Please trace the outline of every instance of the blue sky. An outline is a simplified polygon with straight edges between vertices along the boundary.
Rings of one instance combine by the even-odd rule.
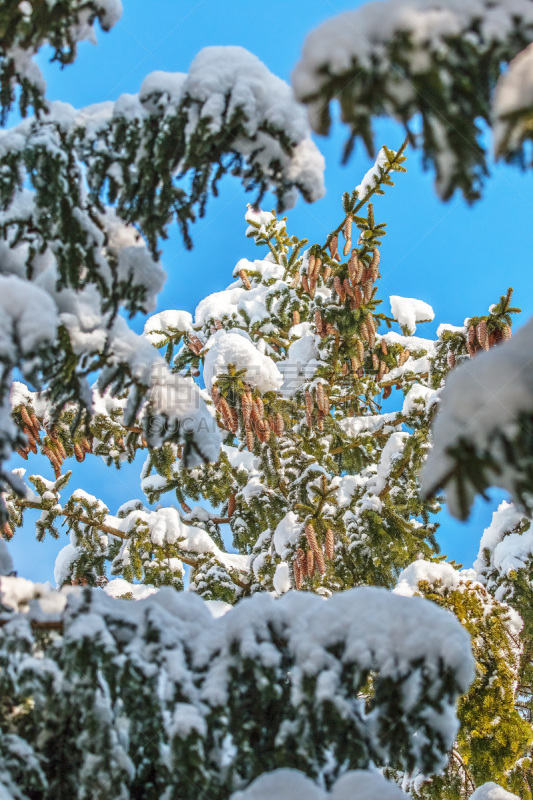
[[[513,168],[497,166],[487,184],[482,200],[471,209],[458,197],[443,205],[434,192],[432,174],[422,172],[419,152],[408,151],[407,174],[398,176],[397,185],[375,203],[376,219],[387,222],[387,233],[382,250],[381,298],[394,294],[420,298],[432,304],[436,314],[435,323],[419,326],[418,334],[431,336],[440,322],[462,324],[465,317],[484,313],[510,285],[515,289],[514,301],[522,308],[521,324],[533,313],[531,278],[533,251],[533,178]],[[97,47],[84,42],[74,65],[62,70],[40,58],[47,82],[49,99],[60,99],[79,107],[138,91],[145,76],[154,70],[185,72],[199,49],[212,45],[242,45],[260,57],[271,71],[287,81],[299,57],[305,35],[319,23],[340,12],[363,5],[355,0],[333,3],[326,0],[274,0],[259,4],[214,0],[124,0],[124,17],[109,34],[100,33]],[[163,264],[169,276],[157,308],[180,308],[192,311],[202,297],[229,284],[234,264],[241,257],[258,257],[259,251],[244,235],[244,212],[249,199],[236,180],[228,178],[223,182],[219,198],[210,200],[206,217],[193,226],[194,251],[185,251],[175,230],[163,247]],[[311,206],[302,201],[288,213],[289,230],[318,242],[340,221],[340,194],[353,189],[371,164],[359,147],[346,167],[339,164],[346,131],[337,124],[329,137],[316,140],[326,159],[326,197]],[[97,459],[88,459],[83,465],[73,464],[72,489],[80,486],[102,498],[113,512],[124,500],[140,496],[138,463],[116,471]],[[458,523],[443,511],[439,538],[444,553],[469,566],[476,554],[482,529],[488,524],[499,493],[491,504],[478,502],[468,523]],[[32,524],[27,524],[10,545],[20,575],[36,580],[51,579],[55,554],[68,540],[34,545]],[[397,149],[404,138],[401,128],[388,120],[378,122],[376,143]],[[24,465],[51,478],[48,462],[37,460]],[[133,324],[141,330],[144,319]],[[263,207],[275,205],[268,198]]]

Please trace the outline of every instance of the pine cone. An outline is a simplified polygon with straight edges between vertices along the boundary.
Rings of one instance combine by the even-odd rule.
[[[238,420],[238,416],[236,410],[230,407],[229,411],[228,422],[229,422],[228,429],[234,434],[237,432],[239,423]]]
[[[211,398],[213,402],[213,403],[217,409],[219,408],[220,400],[220,393],[218,387],[215,385],[213,385],[211,391]]]
[[[373,281],[376,281],[379,276],[380,253],[378,248],[373,248],[373,256],[372,261],[370,266],[370,270]]]
[[[228,507],[227,516],[230,517],[234,514],[236,506],[236,497],[234,493],[230,495],[228,502]]]
[[[3,536],[8,540],[10,540],[13,536],[13,531],[9,522],[7,521],[6,521],[3,526],[2,530],[3,532]]]
[[[28,441],[29,447],[34,454],[38,453],[36,440],[32,433],[30,429],[26,426],[24,429],[24,433],[26,436]]]
[[[316,561],[316,564],[321,575],[325,574],[326,570],[326,566],[322,550],[318,548],[314,553]]]
[[[360,326],[360,333],[362,340],[369,342],[369,332],[366,324],[362,323]]]
[[[249,426],[252,412],[253,404],[253,398],[251,392],[248,390],[242,394],[241,399],[241,405],[243,420],[245,427]]]
[[[262,399],[258,396],[253,399],[252,410],[252,418],[257,421],[263,420],[264,416],[264,405]]]
[[[332,272],[332,268],[330,266],[326,266],[324,270],[323,279],[326,283],[328,281],[331,276]]]
[[[284,422],[282,414],[279,412],[277,412],[274,418],[273,423],[273,429],[277,436],[281,437],[284,433]]]
[[[385,387],[383,393],[383,400],[387,400],[390,395],[392,391],[392,387],[389,385]]]
[[[333,281],[333,286],[336,293],[341,297],[341,300],[344,293],[344,292],[340,279],[338,275],[335,275]]]
[[[456,361],[456,357],[454,352],[450,351],[447,356],[447,360],[448,366],[451,369],[455,367]]]
[[[482,348],[485,350],[489,349],[488,337],[487,330],[487,326],[485,320],[481,320],[476,327],[476,334],[477,340]]]
[[[305,392],[305,399],[306,409],[309,415],[312,415],[314,405],[312,396],[308,389],[306,389]]]
[[[351,238],[351,234],[353,219],[351,215],[348,215],[345,220],[343,230],[344,236],[346,240],[350,240]]]
[[[302,583],[302,579],[298,562],[296,557],[293,562],[293,570],[295,582],[295,586],[298,591],[301,587]]]
[[[349,278],[345,278],[343,282],[343,287],[346,294],[347,295],[353,298],[355,297],[354,292],[352,288],[348,279]]]
[[[24,421],[25,426],[29,428],[33,428],[33,425],[29,414],[25,406],[21,406],[20,409],[20,413],[23,423]]]
[[[75,442],[73,448],[75,457],[78,462],[83,462],[85,458],[85,453],[80,446],[79,443]]]
[[[314,551],[318,550],[318,545],[315,533],[314,528],[311,522],[307,522],[305,526],[305,534],[309,547]]]
[[[410,350],[407,348],[402,351],[402,352],[399,357],[398,362],[398,366],[402,366],[406,363],[410,356]]]
[[[316,390],[317,405],[320,411],[324,411],[325,397],[324,391],[324,387],[322,383],[318,383]]]
[[[374,370],[378,372],[379,366],[379,362],[380,364],[378,357],[374,352],[371,357],[372,359],[372,365]]]
[[[339,259],[338,248],[338,235],[334,235],[330,241],[329,245],[330,253],[332,259]]]
[[[303,274],[301,279],[302,287],[304,291],[304,292],[309,293],[310,290],[308,276],[305,274]]]
[[[343,363],[341,371],[341,374],[343,377],[347,375],[348,371],[348,365],[345,363]]]
[[[502,337],[503,341],[507,341],[511,338],[512,334],[512,331],[510,326],[506,325],[502,328],[501,334],[502,332]]]
[[[302,549],[298,547],[297,554],[297,559],[300,572],[302,578],[307,576],[307,561],[306,552]]]
[[[382,339],[381,340],[380,346],[381,344],[381,350],[384,355],[387,355],[388,351],[386,340]]]
[[[292,314],[292,324],[297,326],[300,322],[300,314],[298,310],[294,310]]]
[[[361,366],[364,362],[365,354],[365,350],[364,345],[360,338],[356,340],[357,355]]]
[[[334,534],[332,529],[328,528],[326,532],[325,543],[325,549],[326,555],[329,560],[334,560]]]
[[[314,559],[314,555],[312,550],[308,550],[306,554],[307,564],[307,572],[310,577],[314,574],[315,566]]]
[[[246,289],[251,289],[251,285],[246,271],[242,268],[239,272],[239,275],[243,284]]]
[[[254,435],[251,429],[247,429],[249,430],[246,430],[246,439],[247,447],[250,452],[253,452],[254,446]]]

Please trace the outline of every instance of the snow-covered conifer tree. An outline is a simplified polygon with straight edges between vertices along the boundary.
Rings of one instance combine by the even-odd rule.
[[[0,794],[10,800],[72,798],[266,798],[399,798],[404,796],[482,800],[531,795],[531,647],[529,522],[513,507],[502,507],[484,536],[474,572],[443,562],[435,540],[436,488],[450,481],[437,479],[421,497],[417,474],[428,453],[429,426],[447,373],[457,362],[482,363],[481,348],[503,353],[510,334],[511,294],[464,326],[440,326],[437,342],[416,336],[416,325],[434,316],[426,302],[392,296],[390,316],[380,308],[378,278],[384,223],[376,222],[372,201],[403,168],[404,152],[385,149],[357,188],[343,197],[339,223],[325,241],[311,243],[287,233],[287,221],[256,206],[269,188],[281,207],[292,205],[298,192],[311,201],[323,192],[323,159],[310,139],[308,122],[289,88],[242,48],[208,48],[198,55],[187,74],[152,73],[136,94],[80,110],[45,100],[43,79],[32,57],[47,42],[63,65],[75,59],[77,41],[93,37],[96,18],[108,30],[122,14],[120,0],[70,0],[54,3],[7,3],[0,13],[0,97],[4,122],[16,101],[25,120],[0,132],[0,299],[4,321],[0,333],[0,458],[42,452],[51,462],[54,480],[20,470],[2,471],[3,538],[11,538],[28,508],[41,510],[37,536],[57,535],[64,520],[71,535],[55,566],[59,591],[16,577],[4,541],[0,539]],[[174,219],[190,247],[190,226],[229,169],[257,194],[246,216],[249,234],[264,251],[262,259],[238,261],[231,286],[201,302],[195,314],[171,309],[148,319],[144,337],[134,334],[120,312],[150,314],[164,277],[156,247]],[[457,20],[471,27],[472,63],[484,52],[489,79],[528,37],[530,4],[517,1],[517,13],[492,15],[492,4],[476,3],[494,25],[483,28],[470,6],[431,16],[445,45],[458,39]],[[81,487],[65,503],[60,496],[72,476],[64,462],[99,455],[112,468],[146,450],[141,485],[149,504],[135,497],[114,513]],[[465,177],[439,152],[449,133],[423,118],[444,196],[454,183],[470,194],[484,166],[481,156],[466,164]],[[405,21],[404,54],[434,73],[434,52]],[[457,119],[466,126],[477,98],[463,80]],[[522,137],[505,125],[500,140],[509,147]],[[457,507],[467,507],[471,492],[458,482]],[[440,77],[447,92],[459,90],[449,73]],[[354,97],[342,96],[343,112],[349,120]],[[316,103],[303,85],[294,78],[301,98]],[[404,91],[404,120],[414,112]]]
[[[308,590],[329,599],[353,587],[380,586],[402,595],[420,594],[454,612],[475,643],[476,678],[459,706],[460,728],[443,775],[431,777],[436,765],[407,756],[397,760],[382,742],[372,758],[403,789],[419,797],[464,798],[491,779],[520,792],[528,791],[531,724],[518,713],[525,689],[517,690],[518,678],[531,686],[521,656],[531,633],[503,596],[496,599],[481,569],[479,574],[442,562],[435,539],[437,501],[420,499],[418,471],[428,451],[429,424],[448,370],[474,356],[480,348],[498,345],[511,334],[511,290],[483,317],[474,317],[464,326],[440,325],[437,341],[417,336],[416,325],[435,316],[426,302],[399,296],[390,297],[391,314],[380,309],[379,286],[380,248],[386,225],[376,220],[372,200],[391,184],[392,173],[403,171],[404,152],[383,148],[376,163],[354,192],[343,196],[339,222],[325,241],[311,244],[287,232],[287,220],[250,207],[246,213],[247,233],[263,251],[263,259],[237,261],[230,287],[202,299],[193,316],[184,310],[167,310],[147,319],[145,340],[163,351],[169,368],[189,385],[197,384],[211,416],[185,420],[185,439],[205,428],[206,434],[218,429],[223,440],[219,459],[207,464],[191,465],[185,458],[184,444],[168,441],[155,448],[123,419],[128,395],[111,403],[95,389],[96,414],[88,432],[92,446],[75,451],[68,434],[69,408],[58,421],[56,436],[80,459],[88,448],[116,466],[148,446],[141,484],[152,509],[136,498],[113,513],[98,499],[76,489],[64,505],[60,494],[70,476],[55,459],[56,481],[30,476],[33,489],[23,498],[10,494],[11,527],[20,526],[26,508],[41,508],[38,535],[58,535],[57,523],[67,521],[72,541],[60,553],[56,567],[57,584],[103,586],[107,595],[141,599],[165,585],[184,588],[184,565],[188,565],[187,592],[201,596],[220,614],[236,602],[245,609],[250,595],[285,595],[291,588]],[[302,744],[293,760],[274,743],[286,741],[275,725],[259,735],[255,694],[248,713],[246,681],[235,700],[235,722],[226,721],[236,749],[235,784],[225,782],[222,792],[276,768],[293,767],[329,786],[344,770],[368,767],[341,716],[319,718],[325,751],[333,747],[335,767],[314,759]],[[17,384],[13,397],[14,417],[21,427],[31,423],[36,447],[46,408],[40,397]],[[12,577],[12,604],[18,608],[32,597],[50,602],[46,590],[19,587]],[[214,780],[204,742],[194,741],[202,780]],[[393,730],[414,736],[415,726],[398,718]],[[253,759],[259,740],[263,759],[260,768]],[[278,710],[281,731],[292,717]],[[299,732],[305,723],[297,711],[294,722]],[[272,676],[264,683],[267,694],[272,691]],[[205,731],[205,722],[197,721],[194,731]],[[496,714],[500,721],[496,738],[493,725]],[[58,627],[64,627],[65,617],[58,613]],[[168,506],[169,491],[178,503]]]

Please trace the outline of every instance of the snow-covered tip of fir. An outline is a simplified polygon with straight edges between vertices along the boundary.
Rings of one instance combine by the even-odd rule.
[[[277,391],[283,383],[283,377],[272,359],[262,354],[252,342],[235,332],[218,331],[212,338],[212,342],[205,357],[203,374],[206,388],[210,391],[218,376],[227,373],[229,363],[233,364],[237,370],[245,370],[246,372],[244,380],[262,394],[272,391]]]
[[[146,322],[144,328],[144,334],[150,343],[159,348],[171,337],[177,334],[183,334],[193,330],[193,320],[190,312],[179,310],[165,310],[151,316]]]
[[[493,146],[497,156],[506,156],[519,150],[524,140],[531,137],[531,110],[533,106],[533,43],[511,61],[507,71],[499,78],[494,95],[492,112],[493,116]]]
[[[478,787],[471,796],[469,800],[520,800],[519,796],[506,790],[494,782],[490,781]]]
[[[516,433],[520,414],[533,414],[533,371],[531,367],[531,354],[533,346],[533,320],[531,320],[509,340],[486,352],[481,352],[474,358],[452,370],[440,395],[440,405],[433,427],[433,445],[422,473],[422,490],[427,496],[440,488],[445,488],[448,507],[451,513],[459,517],[466,517],[476,492],[476,483],[466,480],[463,471],[459,477],[455,475],[459,457],[487,455],[497,462],[497,468],[485,467],[490,473],[490,484],[508,490],[522,505],[528,498],[516,488],[520,482],[520,467],[510,462],[500,437],[512,437]]]
[[[494,569],[500,576],[505,577],[518,570],[527,568],[533,556],[533,530],[530,526],[530,522],[514,504],[503,501],[493,515],[490,525],[485,529],[481,538],[478,555],[474,565],[474,570],[479,573],[481,581],[486,579]],[[527,527],[527,530],[517,531],[517,527]]]
[[[433,309],[429,304],[421,300],[414,298],[410,298],[392,295],[389,299],[393,318],[397,320],[406,334],[410,335],[415,332],[417,323],[429,321],[433,320],[435,316]]]
[[[280,769],[262,775],[249,785],[245,790],[234,793],[229,800],[399,800],[406,799],[407,795],[396,785],[388,781],[379,773],[366,770],[354,770],[346,773],[335,783],[329,792],[325,791],[303,773],[293,769]]]
[[[359,200],[363,200],[366,195],[377,185],[384,169],[388,165],[389,158],[384,148],[381,148],[374,164],[367,172],[360,183],[356,188],[356,190]],[[395,151],[388,151],[392,156],[396,155]]]

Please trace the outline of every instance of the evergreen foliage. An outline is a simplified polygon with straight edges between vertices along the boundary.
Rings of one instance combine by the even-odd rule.
[[[531,793],[531,674],[522,656],[532,640],[530,626],[521,624],[522,596],[494,594],[494,576],[445,563],[435,540],[437,501],[420,499],[418,473],[428,451],[429,427],[441,388],[451,369],[486,347],[501,347],[512,325],[511,289],[486,316],[472,317],[464,327],[441,325],[437,342],[414,335],[417,323],[433,317],[431,307],[411,298],[392,297],[393,317],[379,309],[379,250],[387,226],[377,220],[372,202],[404,168],[405,152],[382,148],[376,164],[353,193],[342,197],[341,220],[324,242],[312,244],[288,233],[286,219],[248,207],[246,232],[266,254],[263,259],[237,261],[231,286],[202,300],[194,314],[168,309],[146,322],[145,338],[164,353],[169,367],[189,384],[205,381],[210,428],[218,428],[223,440],[219,460],[190,467],[184,457],[184,444],[168,442],[153,448],[140,430],[124,423],[127,395],[110,403],[94,389],[95,406],[99,409],[81,440],[70,439],[69,406],[58,419],[53,436],[65,449],[60,459],[41,436],[47,413],[47,396],[16,387],[13,417],[21,428],[31,426],[36,450],[40,443],[56,472],[55,482],[31,475],[32,493],[9,495],[10,531],[22,524],[26,508],[41,509],[37,536],[58,535],[58,523],[66,522],[72,542],[60,552],[55,570],[57,584],[99,587],[70,595],[65,612],[63,594],[52,601],[45,590],[12,582],[11,607],[37,609],[49,602],[59,604],[53,637],[62,652],[78,608],[101,604],[129,630],[128,604],[134,599],[140,615],[176,602],[162,587],[183,590],[185,564],[187,588],[220,612],[234,605],[265,626],[263,606],[248,606],[252,595],[285,595],[289,589],[302,589],[332,599],[353,587],[378,586],[401,595],[418,594],[452,612],[472,638],[477,677],[458,704],[459,731],[450,750],[455,733],[431,725],[427,761],[419,744],[421,719],[403,715],[397,677],[382,686],[374,668],[356,678],[348,672],[338,641],[327,650],[345,666],[328,668],[326,682],[341,668],[340,686],[348,686],[355,717],[330,707],[331,692],[318,680],[302,684],[315,700],[299,700],[295,710],[272,665],[279,662],[290,676],[295,667],[277,622],[262,643],[272,640],[279,653],[260,675],[256,658],[228,643],[233,655],[231,705],[220,712],[202,710],[195,722],[177,722],[192,697],[169,693],[169,708],[153,707],[154,738],[176,755],[195,784],[225,797],[269,771],[292,767],[330,788],[345,770],[368,769],[370,762],[386,768],[387,777],[417,798],[460,800],[492,779],[527,798]],[[60,498],[71,473],[63,473],[63,460],[100,453],[114,466],[148,448],[141,485],[152,506],[174,494],[178,505],[158,505],[154,511],[137,499],[123,505],[114,516],[101,501],[77,489],[65,504]],[[127,747],[130,769],[105,778],[131,796],[142,781],[146,791],[172,792],[175,768],[152,757],[152,777],[148,778],[132,740]],[[290,607],[299,631],[325,631],[332,625],[334,614],[320,622],[307,594]],[[387,709],[373,745],[357,721],[361,699],[366,714],[383,701]],[[219,747],[230,735],[235,759],[230,771],[221,770]],[[360,618],[366,629],[381,630],[386,618],[374,618],[369,604]],[[104,692],[112,707],[122,699],[125,676]],[[194,662],[196,646],[189,642],[191,668],[201,670],[190,680],[202,694],[203,668]],[[437,751],[451,753],[445,772],[432,776],[438,768]],[[57,702],[38,710],[44,727]],[[230,611],[224,619],[233,631],[243,625]],[[412,686],[414,660],[399,683]],[[41,642],[40,611],[29,612]],[[176,701],[175,728],[163,722]],[[424,716],[429,683],[425,685],[418,708]],[[84,773],[78,756],[74,756],[73,775]],[[129,600],[117,607],[105,594]],[[394,747],[386,743],[392,718]],[[105,658],[93,645],[95,664]],[[235,552],[227,552],[228,527]],[[349,701],[335,695],[338,710]],[[401,653],[410,652],[402,633]],[[313,745],[304,743],[308,724]],[[124,636],[111,627],[112,638]],[[401,736],[408,749],[401,755]],[[20,452],[30,456],[30,443]]]
[[[188,74],[152,73],[138,94],[79,111],[47,100],[33,56],[47,42],[62,66],[73,62],[78,42],[114,25],[123,10],[119,0],[4,3],[0,15],[0,101],[4,123],[16,102],[25,120],[0,134],[0,458],[41,452],[50,461],[54,480],[19,469],[1,472],[0,607],[0,796],[7,799],[211,797],[222,800],[389,798],[496,800],[533,797],[533,640],[532,591],[531,476],[531,386],[523,365],[531,357],[527,329],[512,337],[512,289],[484,314],[460,326],[440,325],[436,341],[416,336],[416,325],[434,317],[425,302],[394,295],[388,316],[379,297],[380,248],[387,226],[376,219],[373,202],[404,169],[406,143],[396,152],[384,146],[358,188],[342,197],[339,223],[323,241],[311,243],[290,233],[278,213],[300,194],[310,202],[323,192],[323,160],[311,140],[304,113],[285,84],[242,48],[207,48],[196,57]],[[420,113],[425,159],[434,163],[443,198],[459,187],[470,201],[478,196],[486,167],[478,121],[490,119],[491,94],[501,69],[531,38],[533,7],[529,1],[432,4],[409,14],[402,0],[393,0],[376,27],[375,5],[328,23],[309,39],[294,78],[297,95],[307,103],[316,129],[328,131],[330,101],[337,96],[352,133],[372,148],[371,115],[391,113],[407,126]],[[190,247],[189,227],[228,171],[257,194],[246,215],[247,234],[262,250],[262,259],[238,261],[230,287],[202,300],[194,315],[173,309],[148,318],[143,337],[133,334],[124,317],[152,311],[164,277],[157,248],[173,220]],[[466,571],[440,554],[435,537],[443,487],[452,512],[465,517],[475,494],[497,481],[522,504],[502,504],[482,538],[475,569]],[[97,455],[115,468],[145,452],[141,486],[148,502],[135,498],[114,513],[82,488],[61,499],[72,475],[63,464]],[[531,130],[527,49],[500,80],[493,102],[497,150],[508,159],[521,158]],[[64,523],[71,538],[55,564],[56,590],[15,577],[5,543],[22,524],[27,509],[40,510],[36,538],[58,537]],[[498,372],[503,392],[519,367],[504,426],[492,391],[477,417],[472,381],[488,388]],[[277,196],[278,212],[260,212],[257,204],[268,188]],[[429,430],[440,404],[432,447]],[[451,108],[446,120],[434,109]],[[423,494],[418,472],[425,463]]]

